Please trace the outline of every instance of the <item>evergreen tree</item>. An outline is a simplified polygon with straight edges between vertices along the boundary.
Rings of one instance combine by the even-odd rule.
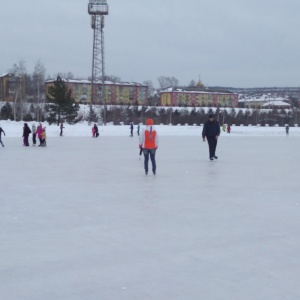
[[[93,108],[91,108],[88,114],[88,118],[89,122],[96,122],[94,123],[98,122],[98,118],[99,119],[97,115],[97,114]]]
[[[24,115],[23,120],[23,121],[28,122],[33,121],[34,120],[32,115],[29,113],[28,113]]]
[[[57,122],[58,125],[64,118],[68,124],[72,124],[76,123],[78,119],[76,119],[78,115],[79,105],[75,103],[74,99],[71,94],[71,90],[69,90],[64,82],[59,75],[54,82],[54,85],[48,88],[47,98],[46,111],[48,112],[48,116],[47,121],[51,124]]]
[[[3,106],[2,107],[0,113],[0,119],[3,120],[10,120],[8,119],[12,120],[14,119],[13,116],[13,111],[11,106],[9,102],[5,102],[7,103]]]

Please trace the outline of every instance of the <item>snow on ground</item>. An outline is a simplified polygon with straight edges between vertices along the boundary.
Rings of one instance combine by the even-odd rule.
[[[191,300],[227,300],[231,299],[252,300],[300,300],[299,280],[300,276],[300,236],[299,159],[298,152],[300,144],[298,128],[290,128],[290,136],[285,136],[284,128],[263,128],[233,127],[233,135],[222,134],[218,147],[219,161],[209,162],[208,157],[208,146],[200,140],[201,127],[158,126],[161,135],[159,148],[157,152],[157,176],[143,174],[143,160],[139,160],[137,137],[129,137],[129,126],[101,127],[99,139],[91,139],[88,125],[66,126],[64,137],[58,137],[58,126],[48,126],[48,148],[23,147],[19,135],[23,124],[0,122],[7,135],[3,139],[6,147],[0,149],[1,166],[0,181],[1,186],[0,205],[0,299],[11,300],[130,300],[134,299]]]

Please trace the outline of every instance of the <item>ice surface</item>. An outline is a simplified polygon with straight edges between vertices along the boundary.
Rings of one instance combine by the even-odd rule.
[[[187,133],[196,129],[182,127],[173,130],[186,130],[186,136],[163,132],[157,154],[157,175],[144,175],[143,160],[139,160],[138,138],[126,136],[105,136],[105,130],[101,127],[99,140],[88,137],[53,137],[57,132],[50,133],[47,148],[21,146],[21,138],[4,137],[5,148],[0,149],[1,166],[0,181],[1,186],[0,203],[0,299],[7,300],[142,300],[146,299],[179,300],[214,300],[225,299],[254,300],[278,299],[300,300],[300,240],[299,153],[300,140],[298,136],[284,136],[284,128],[278,128],[274,136],[259,136],[244,134],[249,128],[239,128],[241,134],[220,137],[218,148],[219,161],[208,161],[208,145],[200,140],[200,127],[194,136]],[[129,134],[129,127],[124,126],[124,133]],[[14,131],[0,123],[4,130]]]

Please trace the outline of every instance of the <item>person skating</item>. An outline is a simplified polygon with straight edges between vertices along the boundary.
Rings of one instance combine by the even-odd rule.
[[[229,133],[229,135],[231,131],[231,127],[228,123],[227,128],[227,133]]]
[[[29,142],[28,139],[31,132],[30,128],[29,128],[27,123],[24,123],[23,132],[23,145],[25,146],[29,146]]]
[[[42,144],[42,130],[43,132],[42,124],[40,123],[37,128],[36,133],[38,137],[40,143],[39,146],[43,145]]]
[[[137,133],[139,137],[140,135],[140,124],[138,124],[137,129]]]
[[[146,128],[142,130],[139,140],[139,146],[141,150],[142,148],[144,155],[144,166],[146,176],[148,173],[148,169],[149,155],[151,160],[152,165],[152,169],[154,176],[156,173],[156,162],[155,157],[156,151],[158,147],[158,135],[156,129],[155,130],[153,119],[147,119],[146,124]]]
[[[133,132],[134,126],[132,121],[130,124],[130,136],[133,136]]]
[[[60,136],[63,136],[63,129],[66,127],[63,126],[63,122],[61,122],[60,127]]]
[[[42,130],[42,137],[41,146],[44,147],[46,146],[46,136],[47,138],[46,134],[46,130],[45,126]]]
[[[3,133],[5,137],[5,133],[3,129],[2,128],[1,126],[0,128],[0,142],[3,148],[4,146],[4,145],[1,138],[2,133]]]
[[[34,122],[32,125],[32,138],[33,146],[37,145],[36,144],[36,126]]]
[[[97,138],[99,136],[99,132],[98,127],[95,123],[93,129],[94,129],[94,133],[93,136]]]
[[[92,127],[92,136],[94,139],[95,135],[95,130],[93,125]]]
[[[285,127],[286,133],[287,136],[289,133],[289,126],[288,123]]]
[[[205,122],[202,133],[202,137],[204,142],[205,142],[206,138],[209,146],[209,156],[210,160],[216,159],[218,158],[215,153],[216,152],[217,142],[218,138],[220,134],[220,127],[219,122],[215,120],[213,115],[209,115],[209,120]]]

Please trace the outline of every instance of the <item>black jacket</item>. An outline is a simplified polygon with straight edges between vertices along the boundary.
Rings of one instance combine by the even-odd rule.
[[[23,132],[23,137],[28,137],[31,132],[30,128],[27,126],[28,127],[24,127]]]
[[[202,137],[215,137],[220,135],[220,127],[219,122],[215,120],[212,122],[208,120],[209,121],[205,122],[202,133]]]

